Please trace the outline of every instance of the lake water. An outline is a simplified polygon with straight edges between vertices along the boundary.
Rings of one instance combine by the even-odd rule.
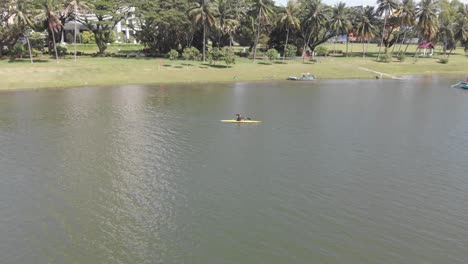
[[[468,91],[448,87],[458,80],[427,76],[408,80],[342,80],[332,81],[141,86],[0,92],[0,263],[266,263],[270,264],[315,263],[467,263],[468,256]],[[233,118],[236,112],[264,121],[260,124],[225,124],[218,120]]]

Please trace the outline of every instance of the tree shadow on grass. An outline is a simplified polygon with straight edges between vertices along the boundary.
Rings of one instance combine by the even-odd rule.
[[[183,68],[183,66],[179,65],[175,66],[174,67],[174,68],[178,68],[179,69]]]
[[[270,62],[259,62],[256,64],[267,65],[272,65],[272,63]]]
[[[287,62],[283,61],[275,61],[274,64],[289,64]]]
[[[187,63],[183,63],[180,65],[187,66],[193,66],[193,64]]]
[[[208,67],[213,68],[229,68],[232,66],[224,65],[208,65]]]
[[[28,58],[28,60],[24,59],[19,59],[14,60],[10,60],[7,62],[12,63],[18,63],[31,64],[31,62]],[[45,63],[50,62],[50,60],[42,59],[35,59],[34,58],[33,63]]]
[[[165,67],[172,67],[172,65],[170,64],[165,64],[161,66]]]

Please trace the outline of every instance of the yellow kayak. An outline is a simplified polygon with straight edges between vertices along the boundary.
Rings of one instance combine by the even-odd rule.
[[[254,120],[244,120],[238,121],[234,119],[230,119],[232,120],[221,120],[221,122],[236,123],[259,123],[262,121]]]

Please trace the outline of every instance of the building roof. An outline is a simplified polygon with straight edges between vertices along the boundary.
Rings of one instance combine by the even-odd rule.
[[[418,48],[425,48],[423,49],[429,48],[433,49],[436,47],[430,42],[427,42],[419,44]]]

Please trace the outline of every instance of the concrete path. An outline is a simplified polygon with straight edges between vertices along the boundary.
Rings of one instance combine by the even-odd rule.
[[[404,78],[393,75],[391,75],[386,73],[375,71],[367,68],[361,67],[359,67],[357,68],[365,71],[372,72],[378,74],[381,79],[383,75],[384,76],[387,76],[393,79],[396,79],[403,80],[407,78]]]

